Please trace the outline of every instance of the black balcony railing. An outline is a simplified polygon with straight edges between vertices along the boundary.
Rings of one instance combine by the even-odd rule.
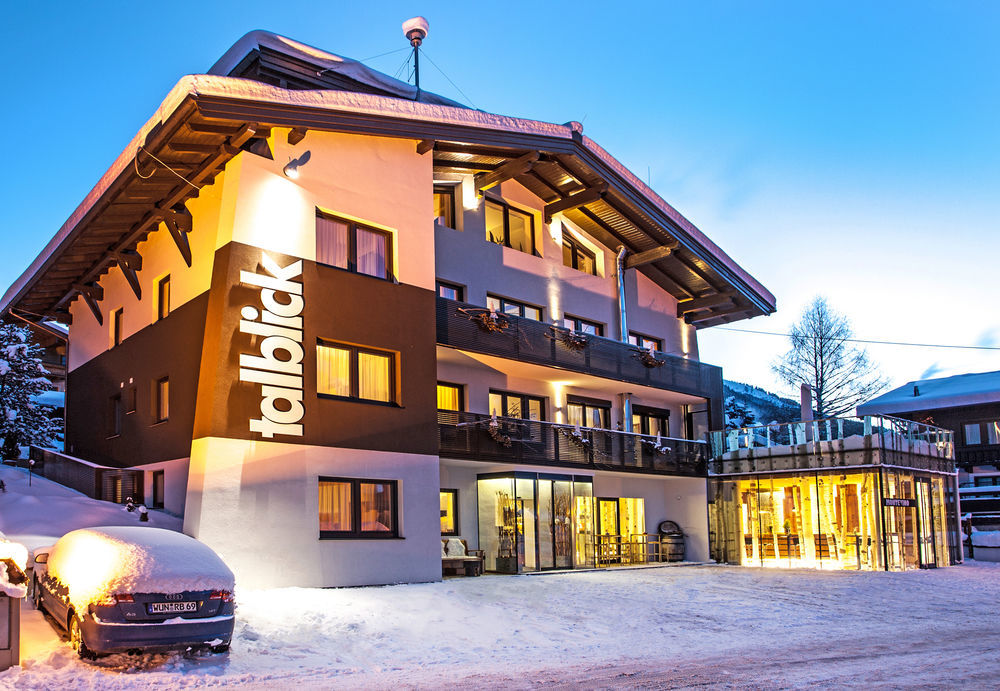
[[[707,443],[669,438],[660,438],[602,429],[577,428],[553,423],[491,416],[477,413],[439,411],[440,456],[468,460],[638,472],[671,475],[706,476]]]
[[[638,348],[618,341],[594,336],[572,343],[567,330],[532,320],[502,314],[507,325],[501,330],[490,330],[474,317],[487,313],[481,307],[442,298],[437,299],[437,342],[454,348],[552,367],[718,400],[722,398],[722,372],[720,368],[684,358],[657,353],[652,360]]]

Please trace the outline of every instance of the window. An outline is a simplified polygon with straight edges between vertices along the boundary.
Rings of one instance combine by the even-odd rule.
[[[602,324],[582,319],[568,315],[564,315],[563,323],[565,328],[580,333],[599,336],[604,336],[604,328]]]
[[[152,472],[152,504],[153,508],[164,508],[164,470],[157,470]]]
[[[317,392],[322,395],[387,403],[395,402],[395,353],[348,345],[321,341],[317,346]]]
[[[130,383],[128,387],[124,389],[123,400],[123,412],[126,414],[131,414],[136,412],[137,400],[137,389],[135,385]]]
[[[973,424],[965,424],[964,427],[965,445],[977,445],[981,443],[981,435],[980,426],[977,422]]]
[[[629,332],[629,342],[633,345],[645,350],[652,348],[653,350],[662,352],[662,340],[643,335],[635,332]]]
[[[462,286],[441,281],[437,281],[437,292],[439,297],[459,301],[464,301],[464,290]]]
[[[121,343],[123,338],[123,308],[117,308],[111,313],[110,334],[111,347],[115,347]]]
[[[992,421],[986,423],[987,439],[987,444],[994,445],[1000,444],[1000,421]]]
[[[376,229],[351,221],[317,213],[316,222],[316,262],[388,280],[392,276],[391,255],[391,240],[390,233]]]
[[[392,538],[398,535],[397,522],[398,510],[396,481],[335,478],[320,477],[319,482],[319,524],[320,538]]]
[[[157,282],[157,311],[156,320],[162,320],[169,314],[170,308],[170,276],[166,275]]]
[[[641,406],[633,406],[632,421],[634,433],[652,436],[669,436],[669,410],[653,408],[649,408]]]
[[[534,220],[532,215],[513,208],[503,203],[494,201],[487,201],[485,205],[486,235],[488,241],[530,254],[534,254]]]
[[[157,423],[166,421],[169,417],[169,379],[165,377],[156,381],[155,385],[154,420]]]
[[[123,405],[121,393],[117,393],[109,399],[109,416],[108,437],[119,436],[121,433],[121,425]]]
[[[610,429],[610,418],[611,402],[579,397],[567,396],[567,421],[569,425],[592,428],[605,429]]]
[[[457,498],[458,490],[454,489],[442,489],[440,492],[440,509],[441,535],[459,535],[458,516],[457,510],[458,506]]]
[[[542,309],[534,306],[504,298],[488,295],[486,307],[490,310],[509,315],[531,319],[537,321],[542,321]]]
[[[448,411],[460,411],[464,410],[463,390],[461,385],[437,382],[437,409]]]
[[[455,185],[435,185],[433,189],[434,191],[434,214],[436,223],[452,229],[456,229],[456,206]]]
[[[539,397],[515,393],[490,390],[489,397],[490,414],[499,416],[538,421],[544,420],[544,400]]]
[[[563,264],[568,267],[596,276],[596,265],[595,254],[570,235],[565,232],[563,234]]]

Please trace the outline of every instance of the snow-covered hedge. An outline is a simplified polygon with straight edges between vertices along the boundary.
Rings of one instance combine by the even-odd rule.
[[[90,528],[73,531],[60,538],[48,556],[48,571],[68,587],[70,601],[76,609],[85,609],[87,604],[118,593],[179,593],[185,591],[220,590],[232,591],[234,587],[234,574],[209,547],[190,537],[173,531],[149,527],[128,526]]]

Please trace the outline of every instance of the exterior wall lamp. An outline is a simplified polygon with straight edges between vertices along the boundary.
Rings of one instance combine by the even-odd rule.
[[[290,179],[295,180],[299,178],[300,174],[299,168],[303,165],[308,162],[311,156],[310,152],[308,150],[294,160],[290,158],[288,162],[282,169],[283,174]]]

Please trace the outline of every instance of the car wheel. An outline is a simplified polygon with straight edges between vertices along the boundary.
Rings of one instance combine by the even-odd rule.
[[[84,641],[79,618],[75,614],[71,614],[68,627],[71,647],[75,650],[81,659],[96,659],[96,655],[89,649]]]
[[[218,645],[211,647],[211,652],[217,654],[229,653],[230,647],[230,643]]]
[[[34,577],[32,583],[32,602],[35,609],[41,611],[42,607],[42,597],[40,587],[37,577]]]

